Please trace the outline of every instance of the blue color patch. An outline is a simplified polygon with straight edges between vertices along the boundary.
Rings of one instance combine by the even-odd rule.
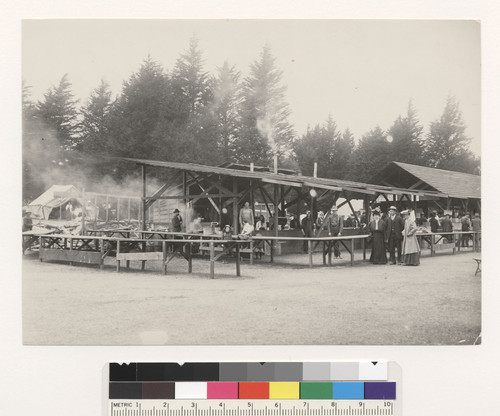
[[[333,382],[333,399],[346,399],[351,400],[364,399],[364,382]]]

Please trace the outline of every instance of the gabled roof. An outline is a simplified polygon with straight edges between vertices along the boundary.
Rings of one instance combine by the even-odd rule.
[[[408,187],[414,189],[431,189],[446,194],[449,198],[468,199],[472,198],[477,199],[481,199],[481,176],[447,170],[432,168],[399,162],[392,162],[380,172],[372,178],[371,182],[383,185],[389,185]]]
[[[304,186],[312,188],[325,189],[336,191],[343,191],[347,193],[352,197],[359,197],[365,195],[374,195],[378,193],[393,194],[404,194],[422,196],[433,198],[447,197],[441,193],[431,190],[408,189],[392,186],[385,186],[356,182],[335,179],[317,178],[307,176],[261,171],[260,172],[216,166],[211,166],[189,163],[170,162],[130,158],[117,158],[125,161],[134,162],[140,165],[156,167],[160,167],[199,173],[213,174],[228,177],[232,177],[257,180],[266,183],[276,184],[295,187],[300,187]]]

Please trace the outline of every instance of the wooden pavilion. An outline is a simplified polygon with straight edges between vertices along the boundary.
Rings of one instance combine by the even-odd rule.
[[[129,158],[120,158],[122,160],[135,163],[140,167],[142,175],[142,209],[141,226],[145,231],[147,223],[147,212],[154,202],[163,199],[175,199],[183,201],[186,205],[203,199],[209,201],[221,219],[224,207],[231,213],[233,229],[238,230],[238,217],[239,207],[247,200],[253,209],[255,201],[263,202],[270,214],[279,213],[296,204],[304,204],[315,213],[315,203],[327,198],[339,207],[348,204],[359,225],[360,221],[351,203],[353,199],[363,200],[364,209],[369,219],[370,205],[381,196],[388,201],[396,201],[400,203],[405,200],[411,205],[420,198],[437,199],[444,198],[448,195],[433,189],[417,189],[364,183],[299,175],[290,170],[282,170],[240,165],[210,166],[191,163],[170,162]],[[148,168],[170,169],[175,174],[151,195],[147,195]],[[166,190],[180,183],[183,191],[175,195],[165,195]],[[275,234],[278,236],[279,215],[272,215]]]

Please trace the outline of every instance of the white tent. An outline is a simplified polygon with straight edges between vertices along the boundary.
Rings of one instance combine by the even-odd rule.
[[[33,201],[26,207],[27,211],[32,213],[33,216],[42,219],[48,219],[53,209],[58,208],[64,205],[73,198],[79,200],[81,196],[81,192],[73,185],[53,185],[46,191]]]

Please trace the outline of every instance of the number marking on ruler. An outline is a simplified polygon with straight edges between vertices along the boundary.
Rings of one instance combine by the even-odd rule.
[[[253,401],[237,400],[110,400],[108,416],[394,416],[394,400],[389,400],[259,400]]]

